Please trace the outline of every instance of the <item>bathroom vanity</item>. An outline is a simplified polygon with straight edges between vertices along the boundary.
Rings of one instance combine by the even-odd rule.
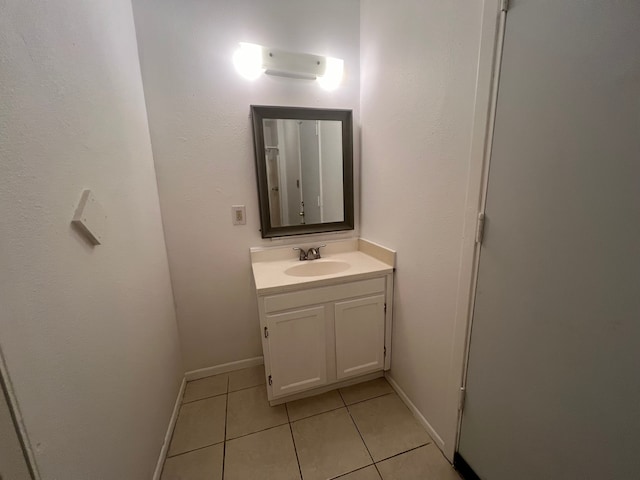
[[[269,403],[274,405],[378,377],[390,368],[393,288],[393,274],[395,263],[395,252],[363,239],[350,239],[330,242],[320,249],[321,259],[301,261],[298,253],[291,246],[274,248],[251,248],[252,267],[257,295]],[[317,247],[317,244],[299,245],[303,248]]]

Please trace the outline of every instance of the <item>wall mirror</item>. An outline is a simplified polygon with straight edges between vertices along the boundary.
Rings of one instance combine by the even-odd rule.
[[[266,106],[251,106],[260,211],[262,237],[267,238],[292,235],[348,230],[354,228],[352,111],[345,110]]]

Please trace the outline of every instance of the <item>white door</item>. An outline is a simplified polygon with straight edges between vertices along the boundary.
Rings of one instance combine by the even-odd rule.
[[[270,370],[273,396],[277,397],[294,393],[323,385],[327,383],[326,360],[326,322],[324,305],[311,308],[267,316]]]
[[[320,184],[321,180],[320,169],[319,146],[317,121],[313,120],[303,120],[299,122],[300,146],[300,156],[301,168],[300,172],[301,180],[301,190],[303,197],[304,209],[304,218],[306,224],[316,224],[321,223],[320,204]]]
[[[335,332],[337,376],[339,380],[384,369],[384,348],[385,316],[384,307],[385,299],[383,294],[371,297],[335,303]]]
[[[640,2],[636,0],[606,1],[513,0],[508,13],[487,196],[485,237],[482,246],[471,336],[466,397],[458,453],[482,480],[628,479],[640,476],[640,237]]]

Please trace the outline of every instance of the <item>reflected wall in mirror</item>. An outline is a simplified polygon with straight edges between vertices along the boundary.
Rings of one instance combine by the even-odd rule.
[[[251,106],[252,113],[262,232],[264,238],[280,236],[354,229],[353,198],[352,117],[351,110],[336,110],[290,107]]]

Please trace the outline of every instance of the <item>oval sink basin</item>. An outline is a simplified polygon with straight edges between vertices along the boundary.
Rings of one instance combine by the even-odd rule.
[[[314,260],[298,264],[287,269],[286,269],[284,273],[291,276],[320,276],[333,274],[345,271],[351,266],[348,263],[340,261],[320,261]]]

